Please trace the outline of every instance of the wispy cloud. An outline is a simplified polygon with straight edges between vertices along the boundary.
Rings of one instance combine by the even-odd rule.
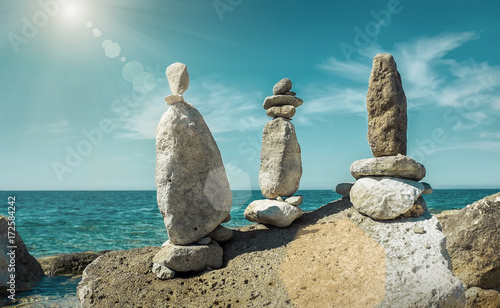
[[[260,102],[263,96],[257,92],[245,92],[240,89],[219,82],[213,81],[205,81],[201,83],[191,82],[189,91],[184,94],[185,100],[193,104],[200,112],[203,116],[207,124],[214,135],[234,131],[243,131],[255,129],[262,129],[267,119],[261,115]],[[136,110],[136,112],[124,118],[120,119],[122,131],[119,134],[120,137],[133,139],[154,139],[158,123],[162,115],[168,108],[164,100],[164,96],[157,96],[149,100]]]
[[[66,132],[70,127],[68,120],[59,120],[59,121],[51,123],[48,126],[48,131],[51,133],[57,133]]]

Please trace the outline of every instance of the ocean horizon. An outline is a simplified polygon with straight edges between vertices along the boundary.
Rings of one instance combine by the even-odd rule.
[[[156,190],[118,191],[1,191],[0,196],[5,202],[5,206],[0,214],[7,216],[8,207],[7,202],[9,196],[16,196],[16,210],[15,215],[16,227],[30,253],[37,258],[64,253],[71,253],[87,251],[122,250],[151,246],[161,246],[168,238],[161,214],[156,203]],[[76,297],[76,287],[82,277],[45,277],[33,290],[19,293],[17,305],[33,304],[54,307],[78,307],[78,301]],[[500,189],[435,189],[432,194],[424,196],[430,212],[434,214],[447,210],[462,208],[480,199],[500,191]],[[252,224],[244,218],[243,213],[247,205],[254,200],[263,199],[260,190],[233,190],[233,202],[231,212],[232,219],[223,226],[234,228]],[[341,198],[334,190],[299,190],[296,195],[304,195],[304,202],[300,207],[305,211],[311,211]],[[3,301],[0,305],[9,303]]]

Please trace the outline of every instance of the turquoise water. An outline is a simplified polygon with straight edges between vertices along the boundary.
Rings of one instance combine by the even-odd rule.
[[[0,211],[0,215],[7,215],[7,200],[9,196],[16,196],[16,226],[31,254],[38,257],[71,252],[128,249],[149,246],[159,246],[168,239],[162,218],[156,203],[156,191],[17,191],[15,192],[0,192],[0,200],[4,200],[4,208]],[[79,279],[72,279],[65,277],[47,277],[36,289],[19,295],[25,302],[35,302],[35,307],[75,307],[77,303],[74,293]],[[484,197],[500,191],[500,189],[486,189],[464,190],[442,189],[425,196],[430,212],[437,213],[444,210],[462,208]],[[250,224],[243,216],[244,209],[251,201],[263,198],[259,190],[255,191],[233,191],[233,204],[231,212],[232,220],[224,225],[228,227],[238,227]],[[297,193],[304,196],[303,210],[310,211],[342,197],[331,190],[304,190]]]

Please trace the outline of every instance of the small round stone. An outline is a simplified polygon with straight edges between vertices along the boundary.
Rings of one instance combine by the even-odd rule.
[[[292,87],[292,83],[290,79],[286,78],[284,78],[274,85],[273,90],[274,95],[281,95],[286,93],[290,91]]]

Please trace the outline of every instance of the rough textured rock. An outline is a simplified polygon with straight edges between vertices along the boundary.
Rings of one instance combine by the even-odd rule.
[[[415,202],[412,208],[411,208],[406,212],[402,215],[405,217],[418,217],[427,211],[427,204],[425,200],[424,200],[422,196],[420,196]]]
[[[496,308],[500,307],[500,292],[495,290],[485,290],[477,287],[473,287],[466,290],[466,304],[465,308]]]
[[[286,199],[284,201],[292,205],[296,206],[300,206],[303,202],[303,196],[299,195],[295,196],[293,196]]]
[[[285,105],[283,106],[275,106],[268,109],[266,113],[269,117],[284,117],[290,119],[295,115],[296,111],[295,107],[290,105]]]
[[[291,80],[287,78],[284,78],[277,83],[275,85],[273,88],[273,94],[277,95],[281,95],[286,93],[290,91],[292,88],[292,84]]]
[[[274,106],[290,105],[296,108],[302,105],[303,104],[303,100],[294,96],[288,95],[276,95],[274,96],[266,97],[263,106],[263,108],[267,110],[268,109]]]
[[[496,289],[500,287],[500,192],[494,195],[486,197],[469,205],[453,215],[449,215],[446,219],[442,220],[443,230],[447,237],[447,248],[453,262],[453,270],[454,274],[470,287],[478,287],[486,289]]]
[[[301,150],[297,140],[294,126],[289,122],[282,118],[277,118],[268,122],[265,126],[263,132],[259,181],[261,191],[264,197],[271,199],[281,196],[288,197],[294,195],[298,190],[302,173]]]
[[[232,230],[221,225],[219,225],[216,229],[208,234],[209,237],[216,241],[220,243],[230,240],[233,235],[233,231]]]
[[[438,222],[427,213],[424,217],[399,219],[387,222],[375,221],[358,213],[351,205],[348,199],[344,198],[312,212],[307,212],[287,229],[258,225],[252,225],[235,230],[234,239],[224,244],[224,264],[221,269],[183,276],[166,281],[159,280],[151,271],[152,259],[160,248],[149,247],[127,251],[111,252],[99,258],[87,267],[78,288],[78,295],[84,307],[137,307],[148,303],[148,307],[207,307],[211,306],[234,307],[325,307],[324,303],[329,303],[331,307],[392,307],[463,307],[465,303],[465,290],[459,280],[451,275],[447,253],[444,247],[444,235],[439,231]],[[416,234],[412,231],[415,226],[424,226],[425,234]]]
[[[41,266],[45,275],[50,276],[70,275],[71,276],[77,275],[81,275],[86,266],[98,257],[110,251],[109,249],[104,251],[96,252],[91,251],[67,254],[59,254],[57,255],[39,258],[37,259]]]
[[[39,281],[43,278],[43,270],[38,262],[29,252],[20,235],[14,230],[9,228],[9,222],[8,218],[4,216],[0,216],[0,294],[9,293],[10,285],[9,283],[11,274],[15,274],[15,290],[18,291],[29,289],[32,283]],[[12,232],[14,235],[14,243],[17,248],[13,250],[7,246],[12,246],[12,243],[9,243],[9,236],[8,232]],[[11,270],[9,272],[9,267],[11,259],[11,255],[15,256],[15,273]]]
[[[350,192],[354,183],[341,183],[337,185],[335,190],[336,192],[337,193],[342,196],[345,197],[349,198],[350,196]]]
[[[244,215],[247,220],[254,222],[267,224],[279,227],[287,227],[296,219],[300,217],[303,213],[300,207],[292,205],[286,202],[274,200],[255,200],[249,204],[245,210]]]
[[[407,147],[407,103],[400,76],[396,63],[390,54],[377,54],[373,60],[373,66],[369,82],[369,86],[367,96],[368,122],[368,131],[367,138],[373,154],[375,157],[395,155],[399,154],[406,155]]]
[[[152,262],[166,267],[177,272],[200,271],[209,268],[219,268],[222,266],[223,258],[223,251],[216,241],[212,241],[207,245],[201,245],[195,244],[183,246],[168,243],[162,247],[160,251],[153,258]]]
[[[216,228],[229,214],[232,202],[232,195],[219,149],[210,131],[203,118],[196,108],[187,102],[181,102],[173,105],[164,113],[158,126],[156,141],[157,156],[156,169],[157,201],[165,223],[170,240],[175,244],[182,245],[193,243],[205,236]]]
[[[413,180],[414,181],[420,181],[425,177],[426,171],[425,166],[406,156],[400,154],[396,156],[389,156],[358,160],[353,163],[350,168],[350,171],[353,177],[357,179],[367,176],[379,176],[394,177]]]
[[[424,188],[421,183],[409,180],[386,177],[363,177],[354,184],[350,192],[350,199],[356,209],[361,213],[367,215],[372,218],[383,220],[396,218],[411,209],[421,194]]]
[[[174,277],[175,277],[175,271],[172,270],[167,267],[157,263],[153,263],[152,270],[152,271],[158,278],[163,280],[170,279]]]
[[[166,74],[169,82],[169,86],[171,91],[173,95],[181,95],[188,89],[189,85],[189,76],[186,65],[178,62],[167,67]]]
[[[425,195],[432,194],[433,190],[433,189],[430,184],[426,183],[427,182],[422,182],[422,183],[424,186],[424,191],[423,189],[422,194],[427,194]]]

